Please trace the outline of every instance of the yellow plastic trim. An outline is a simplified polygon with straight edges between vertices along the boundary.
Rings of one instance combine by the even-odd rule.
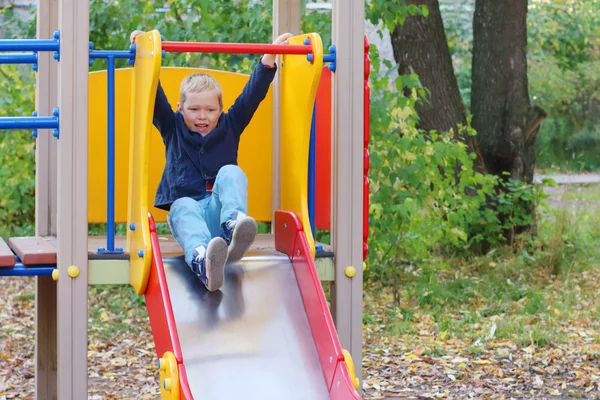
[[[128,215],[127,227],[135,223],[136,230],[128,229],[127,240],[127,250],[130,254],[130,283],[138,294],[143,294],[146,289],[150,271],[152,254],[148,218],[149,213],[148,196],[148,167],[150,163],[150,137],[158,79],[162,57],[160,34],[156,29],[136,37],[136,56],[132,76],[131,120],[129,168]]]
[[[180,400],[180,389],[177,360],[172,352],[166,352],[159,361],[160,379],[161,400]]]
[[[285,55],[281,57],[280,71],[281,75],[281,87],[280,120],[282,121],[280,131],[281,193],[281,209],[294,212],[301,220],[313,258],[315,254],[315,245],[309,218],[307,197],[310,132],[316,95],[321,76],[323,61],[323,51],[321,38],[318,34],[313,33],[293,37],[288,39],[288,44],[302,44],[306,38],[310,39],[313,49],[313,63],[309,62],[306,55]]]
[[[359,381],[357,377],[356,377],[354,364],[352,358],[350,354],[347,350],[343,349],[344,360],[348,368],[349,374],[355,389],[358,390],[359,388]]]
[[[79,268],[76,266],[70,266],[68,269],[68,275],[72,278],[76,278],[79,274]]]

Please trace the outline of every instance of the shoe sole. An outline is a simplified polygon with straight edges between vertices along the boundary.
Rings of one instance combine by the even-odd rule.
[[[235,227],[228,253],[228,261],[236,261],[241,259],[245,253],[255,240],[257,233],[257,225],[254,219],[249,217],[245,217],[238,222]]]
[[[206,265],[206,271],[208,284],[207,289],[211,292],[219,290],[222,286],[224,282],[224,271],[228,253],[228,247],[225,241],[221,238],[214,238],[209,243],[207,248]]]

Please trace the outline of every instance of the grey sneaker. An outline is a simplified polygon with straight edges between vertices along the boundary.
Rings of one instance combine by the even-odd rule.
[[[228,261],[236,261],[241,259],[245,253],[255,240],[257,233],[257,224],[253,218],[241,213],[237,213],[234,217],[222,224],[223,233],[222,236],[228,245]]]
[[[224,268],[227,260],[228,250],[227,244],[224,239],[220,237],[216,237],[210,241],[206,250],[202,247],[198,247],[194,253],[195,256],[192,262],[192,270],[204,284],[208,290],[212,292],[220,289],[224,281]]]

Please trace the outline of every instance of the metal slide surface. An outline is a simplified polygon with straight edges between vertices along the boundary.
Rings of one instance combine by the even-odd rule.
[[[164,269],[189,387],[194,399],[303,399],[317,400],[330,398],[292,265],[287,255],[271,250],[259,250],[248,254],[242,261],[227,264],[224,287],[219,291],[211,294],[191,272],[182,256],[163,258]]]

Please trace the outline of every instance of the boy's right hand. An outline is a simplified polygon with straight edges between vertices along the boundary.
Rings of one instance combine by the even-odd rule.
[[[130,38],[130,43],[133,44],[135,42],[135,38],[141,34],[146,33],[144,32],[145,31],[135,30],[131,33]]]

